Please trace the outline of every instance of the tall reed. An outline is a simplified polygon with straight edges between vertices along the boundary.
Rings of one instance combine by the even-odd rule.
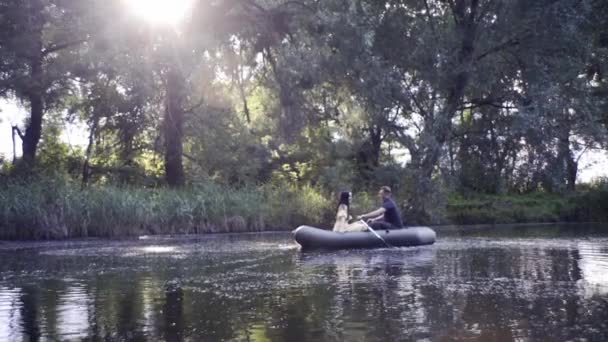
[[[204,183],[178,190],[162,188],[153,189],[110,186],[93,186],[83,189],[76,183],[66,178],[52,177],[33,180],[17,180],[3,181],[0,185],[0,239],[43,239],[77,237],[109,237],[132,236],[144,234],[170,234],[275,230],[290,230],[301,224],[329,225],[333,215],[333,202],[312,187],[279,186],[275,185],[253,186],[237,189],[215,184]]]

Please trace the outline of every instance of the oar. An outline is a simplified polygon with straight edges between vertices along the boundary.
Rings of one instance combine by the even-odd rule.
[[[363,220],[359,220],[367,227],[367,229],[371,232],[379,239],[388,247],[390,248],[394,247],[386,242],[382,237]]]

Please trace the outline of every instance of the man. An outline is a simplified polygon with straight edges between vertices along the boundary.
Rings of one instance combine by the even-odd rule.
[[[382,206],[379,208],[369,213],[356,217],[360,220],[369,220],[371,228],[383,230],[396,229],[403,228],[403,223],[397,206],[391,198],[392,194],[390,187],[386,186],[382,186],[378,192],[378,196],[382,201]]]

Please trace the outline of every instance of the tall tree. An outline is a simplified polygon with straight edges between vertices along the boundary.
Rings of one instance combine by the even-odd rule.
[[[73,59],[73,54],[88,40],[86,21],[91,8],[95,8],[95,4],[88,1],[75,2],[56,0],[2,0],[0,4],[0,54],[2,61],[0,72],[0,96],[14,96],[29,104],[30,115],[27,121],[25,132],[21,134],[24,160],[29,163],[35,161],[37,149],[41,136],[44,113],[58,103],[71,86],[70,77],[74,76],[69,69],[78,61]]]

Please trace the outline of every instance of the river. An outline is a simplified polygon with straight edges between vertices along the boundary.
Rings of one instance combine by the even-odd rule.
[[[571,340],[608,341],[608,225],[543,225],[522,227],[439,228],[437,244],[422,247],[302,253],[288,233],[276,233],[167,237],[143,237],[133,241],[84,240],[64,242],[0,242],[0,341],[421,341],[562,341]]]

